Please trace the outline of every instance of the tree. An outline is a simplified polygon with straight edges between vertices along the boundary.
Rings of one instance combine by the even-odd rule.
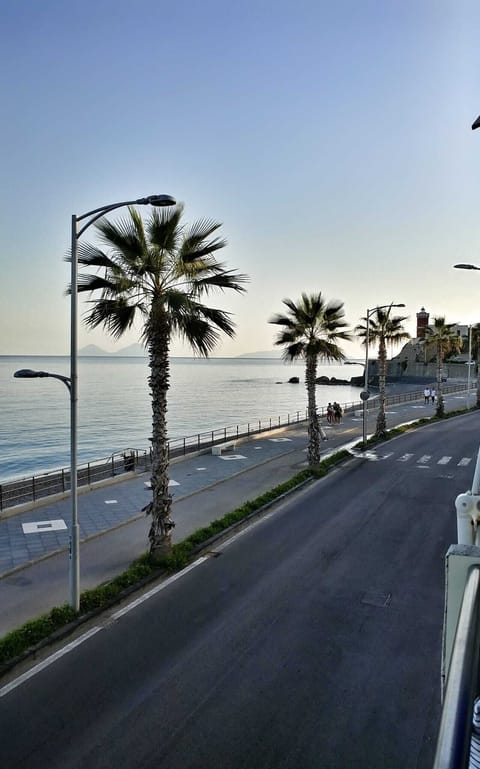
[[[344,320],[343,302],[336,300],[326,302],[320,292],[308,295],[302,292],[301,300],[296,303],[289,299],[284,299],[283,304],[287,307],[288,313],[274,315],[268,322],[282,327],[274,341],[275,345],[283,347],[283,360],[292,362],[298,359],[304,359],[306,364],[306,385],[308,401],[308,460],[310,467],[320,462],[320,426],[316,404],[316,389],[317,365],[319,360],[340,361],[346,357],[338,345],[339,340],[351,340],[351,333],[345,330],[347,324]]]
[[[391,316],[392,305],[388,307],[376,307],[374,314],[368,318],[368,337],[369,343],[378,344],[379,374],[379,410],[377,419],[375,436],[384,437],[387,429],[385,409],[386,399],[387,350],[387,346],[393,347],[403,341],[407,340],[410,336],[405,330],[402,324],[409,316]],[[367,328],[367,318],[363,317],[364,325],[360,324],[355,327],[354,331],[366,344]]]
[[[443,363],[446,358],[453,354],[458,354],[462,348],[462,339],[453,330],[455,324],[446,324],[444,315],[434,318],[433,326],[426,327],[426,335],[425,339],[428,350],[434,351],[437,365],[437,400],[436,413],[438,417],[443,417],[445,412],[442,388],[442,375]]]
[[[78,247],[78,265],[95,271],[80,276],[78,290],[96,295],[90,302],[94,305],[87,313],[85,321],[89,327],[103,326],[115,339],[121,337],[139,317],[142,323],[142,340],[147,348],[150,371],[149,382],[152,402],[152,464],[151,475],[152,499],[145,509],[152,517],[149,537],[151,553],[158,559],[171,550],[171,531],[174,525],[171,515],[172,499],[169,489],[169,469],[167,427],[167,397],[169,386],[169,350],[172,337],[177,336],[188,343],[195,354],[207,357],[220,339],[220,331],[233,338],[235,326],[230,313],[203,303],[202,299],[215,290],[243,292],[247,276],[228,270],[215,254],[227,244],[216,234],[221,224],[203,218],[190,226],[181,223],[183,205],[173,207],[153,210],[145,222],[135,208],[129,208],[129,215],[115,223],[103,218],[94,226],[106,251],[85,242]]]

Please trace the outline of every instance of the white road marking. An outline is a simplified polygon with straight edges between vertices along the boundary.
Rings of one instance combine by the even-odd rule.
[[[119,502],[115,499],[111,499],[113,500],[104,500],[104,503],[107,504],[116,504]]]
[[[58,519],[54,520],[22,523],[23,534],[42,533],[52,531],[64,530],[67,529],[67,525],[63,519]]]
[[[271,438],[267,439],[270,440],[272,442],[291,442],[292,440],[292,439],[284,437],[280,437],[278,438]]]
[[[453,457],[448,456],[444,456],[436,463],[440,465],[445,465],[449,463],[452,458]]]
[[[206,469],[206,467],[199,467],[195,469],[197,469],[197,471],[205,471]]]
[[[208,559],[205,555],[201,557],[181,571],[173,575],[144,594],[131,602],[126,606],[112,614],[112,618],[116,620],[123,616],[147,600],[160,592]]]
[[[64,647],[48,657],[44,660],[0,689],[0,697],[4,696],[44,669],[51,665],[58,659],[67,654],[78,646],[101,630],[101,627],[95,626],[77,639],[68,644]]]
[[[170,479],[168,484],[169,488],[171,486],[175,486],[180,485],[180,483],[174,480]],[[145,489],[151,489],[152,487],[151,481],[144,482]],[[204,468],[196,468],[199,469],[206,469]]]
[[[417,464],[425,464],[429,462],[431,458],[431,455],[424,455],[419,459],[417,460]]]
[[[412,458],[413,456],[413,454],[409,453],[407,453],[399,457],[397,461],[400,462],[405,462]]]
[[[241,460],[246,459],[246,457],[242,455],[236,454],[234,455],[220,455],[219,458],[226,461],[235,460]]]
[[[457,466],[466,466],[471,462],[471,458],[467,457],[464,457],[459,461]]]

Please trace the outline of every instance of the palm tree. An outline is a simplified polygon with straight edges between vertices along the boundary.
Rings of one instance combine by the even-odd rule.
[[[190,345],[194,353],[206,357],[214,348],[222,332],[233,338],[235,326],[229,313],[203,303],[202,299],[213,291],[230,289],[242,293],[247,276],[229,270],[216,258],[216,252],[227,244],[216,234],[221,224],[203,218],[190,226],[181,223],[183,205],[169,208],[153,209],[145,223],[136,208],[129,208],[129,215],[114,223],[103,217],[95,226],[106,251],[84,242],[79,248],[78,259],[80,267],[94,268],[94,272],[80,277],[78,290],[97,294],[92,301],[93,307],[87,312],[85,322],[90,327],[102,326],[115,338],[121,337],[140,315],[142,323],[142,339],[148,351],[150,372],[149,383],[152,401],[152,462],[151,475],[152,499],[145,509],[152,517],[149,537],[151,553],[158,559],[171,550],[171,529],[175,525],[171,517],[172,499],[169,489],[169,466],[167,432],[167,395],[169,387],[169,353],[171,337],[178,336]]]
[[[320,292],[315,294],[302,293],[300,301],[296,303],[289,299],[284,299],[283,303],[287,308],[287,314],[276,314],[268,322],[282,327],[274,341],[275,345],[283,347],[283,360],[292,362],[298,359],[304,359],[306,363],[306,386],[308,398],[308,460],[310,467],[320,462],[320,425],[316,405],[316,380],[318,360],[339,361],[346,357],[338,345],[339,340],[351,340],[351,334],[344,329],[348,325],[344,320],[343,302],[333,300],[327,303]]]
[[[444,315],[434,318],[433,326],[426,327],[426,346],[435,352],[437,367],[437,400],[436,415],[440,417],[444,416],[445,411],[444,406],[444,400],[442,390],[442,372],[444,360],[450,355],[460,353],[462,346],[462,339],[453,331],[454,323],[446,324]]]
[[[387,350],[387,346],[393,347],[403,341],[407,340],[411,336],[405,330],[402,324],[409,316],[391,316],[392,304],[388,307],[377,307],[373,315],[368,317],[368,336],[369,342],[378,343],[379,377],[379,408],[375,436],[384,437],[387,430],[385,409],[386,399]],[[364,325],[360,324],[355,327],[354,331],[359,337],[364,339],[366,345],[367,327],[367,318],[363,317]]]

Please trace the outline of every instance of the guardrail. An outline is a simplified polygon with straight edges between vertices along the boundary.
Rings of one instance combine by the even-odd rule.
[[[440,727],[437,742],[434,769],[478,769],[480,765],[480,730],[478,726],[478,716],[474,716],[474,705],[480,692],[480,552],[478,545],[480,514],[480,453],[479,449],[474,473],[471,490],[458,495],[455,501],[458,544],[450,546],[446,556],[445,608],[442,650],[442,687],[443,703]]]
[[[184,437],[168,439],[168,454],[170,459],[208,449],[217,444],[230,440],[245,438],[275,429],[285,427],[308,420],[308,410],[303,410],[281,417],[270,417],[241,425],[229,426]],[[0,512],[18,505],[36,501],[53,495],[67,493],[70,488],[70,469],[61,469],[33,476],[17,479],[0,484]],[[108,457],[80,465],[78,469],[78,487],[85,486],[132,471],[145,472],[151,467],[151,449],[127,448]],[[386,405],[412,401],[423,398],[423,390],[386,395]],[[341,403],[344,413],[363,408],[363,401]],[[467,384],[443,386],[443,393],[466,390]],[[372,397],[368,403],[368,411],[378,408],[378,397]],[[319,407],[318,412],[321,418],[326,417],[326,407]]]
[[[465,769],[480,765],[469,758],[472,739],[472,724],[474,703],[479,691],[480,615],[480,568],[478,564],[470,568],[468,573],[449,662],[447,681],[444,693],[442,714],[433,769]],[[473,737],[477,752],[479,745],[478,734]]]

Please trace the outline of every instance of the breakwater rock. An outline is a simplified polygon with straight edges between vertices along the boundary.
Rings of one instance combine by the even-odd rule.
[[[332,385],[336,386],[341,385],[350,385],[352,380],[340,379],[335,377],[321,376],[316,379],[316,384],[327,385]]]

